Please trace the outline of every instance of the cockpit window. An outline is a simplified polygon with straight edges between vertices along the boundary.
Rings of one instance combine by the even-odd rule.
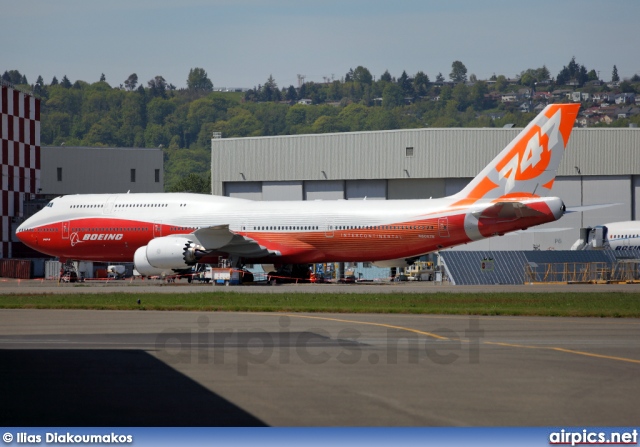
[[[54,202],[52,201],[51,201],[45,206],[50,207],[52,207]]]

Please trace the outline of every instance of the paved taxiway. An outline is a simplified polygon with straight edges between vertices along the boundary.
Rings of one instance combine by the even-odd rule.
[[[369,314],[309,314],[55,310],[0,310],[0,394],[8,405],[0,406],[0,420],[7,426],[261,426],[552,426],[637,425],[640,415],[640,319],[490,317]]]

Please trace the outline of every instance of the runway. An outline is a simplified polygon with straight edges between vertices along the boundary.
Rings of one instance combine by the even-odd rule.
[[[6,404],[0,410],[0,418],[6,426],[619,426],[636,425],[640,415],[637,398],[640,393],[640,319],[442,316],[379,314],[312,314],[51,310],[0,310],[0,394]]]

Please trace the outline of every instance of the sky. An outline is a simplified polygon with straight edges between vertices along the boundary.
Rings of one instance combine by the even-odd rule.
[[[394,0],[138,0],[0,0],[0,71],[19,70],[32,85],[40,74],[48,85],[55,75],[60,81],[65,74],[72,81],[98,82],[102,73],[111,86],[119,86],[134,72],[142,85],[159,75],[178,88],[185,88],[190,68],[204,68],[216,88],[252,88],[265,83],[271,74],[279,87],[298,86],[298,74],[307,81],[322,82],[326,79],[342,80],[349,69],[364,66],[377,80],[387,69],[394,78],[406,71],[409,77],[422,70],[433,81],[439,72],[448,80],[453,61],[460,61],[479,79],[487,79],[494,74],[511,78],[528,69],[546,66],[553,77],[575,57],[576,62],[599,73],[601,80],[609,81],[615,64],[622,79],[640,74],[640,40],[637,23],[640,13],[640,0]]]

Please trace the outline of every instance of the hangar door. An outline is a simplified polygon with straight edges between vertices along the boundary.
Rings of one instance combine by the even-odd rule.
[[[322,181],[304,181],[304,200],[337,200],[345,198],[345,188],[344,181],[340,180],[328,180]]]
[[[444,179],[394,179],[389,181],[389,199],[399,200],[406,199],[419,199],[440,198],[445,196],[445,183]]]
[[[239,198],[253,200],[262,200],[262,186],[261,182],[228,182],[224,184],[224,196]]]
[[[282,182],[263,182],[262,187],[262,192],[263,200],[268,201],[299,201],[303,200],[303,183],[300,181],[286,181]]]
[[[365,196],[367,200],[385,200],[387,197],[387,184],[386,180],[350,180],[346,182],[346,199],[351,200],[365,199]]]

